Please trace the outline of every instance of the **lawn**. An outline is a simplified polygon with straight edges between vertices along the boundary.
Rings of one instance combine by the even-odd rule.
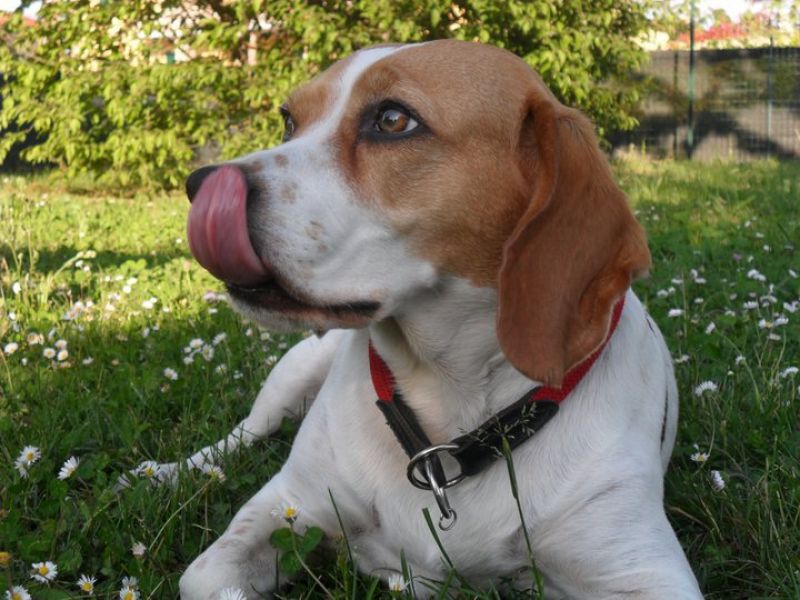
[[[128,490],[114,491],[119,476],[149,460],[173,461],[223,437],[245,414],[271,366],[298,337],[276,336],[241,321],[219,294],[221,287],[190,258],[184,230],[188,204],[180,194],[136,194],[125,196],[70,192],[41,178],[0,177],[0,585],[24,585],[36,599],[84,597],[76,582],[82,574],[96,578],[94,596],[117,599],[125,577],[136,577],[141,598],[174,598],[181,570],[222,531],[238,507],[276,471],[287,454],[297,423],[286,420],[279,435],[230,456],[219,473],[184,473],[175,488],[154,486],[143,471]],[[665,334],[674,357],[681,397],[680,429],[666,485],[666,509],[708,599],[800,598],[800,327],[800,165],[766,162],[743,165],[630,162],[615,166],[620,179],[649,235],[654,264],[650,278],[635,287]],[[340,539],[340,552],[312,563],[315,576],[338,598],[392,597],[373,577],[355,576]],[[324,597],[314,577],[302,573],[296,583],[281,592],[287,597]],[[48,584],[30,578],[33,563],[53,561],[58,575]],[[451,584],[465,597],[476,597],[456,575]],[[80,460],[76,470],[59,473],[70,456]],[[19,458],[26,446],[35,446],[30,464]]]

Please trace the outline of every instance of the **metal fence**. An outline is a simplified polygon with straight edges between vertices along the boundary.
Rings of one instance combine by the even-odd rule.
[[[615,152],[635,150],[654,157],[696,158],[700,159],[723,158],[742,160],[764,157],[775,157],[783,159],[800,159],[800,48],[768,48],[700,51],[695,52],[694,93],[691,103],[689,89],[689,51],[661,51],[652,53],[650,62],[642,74],[645,92],[638,117],[640,124],[635,130],[613,134],[609,139]]]

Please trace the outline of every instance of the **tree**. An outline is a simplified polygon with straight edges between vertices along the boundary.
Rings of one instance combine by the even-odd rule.
[[[18,133],[5,132],[0,144],[0,163],[13,143],[32,130],[42,142],[24,151],[27,161],[56,163],[68,175],[88,173],[111,185],[148,184],[177,186],[204,148],[224,158],[265,147],[279,140],[281,126],[277,108],[292,88],[358,48],[384,41],[408,42],[450,37],[491,43],[509,49],[530,63],[565,103],[582,108],[596,121],[600,133],[634,125],[629,112],[638,97],[634,88],[620,84],[644,57],[633,41],[646,25],[644,4],[630,0],[454,0],[127,0],[45,0],[35,27],[24,27],[19,14],[0,27],[0,71],[7,78],[0,118],[0,129],[17,123]]]

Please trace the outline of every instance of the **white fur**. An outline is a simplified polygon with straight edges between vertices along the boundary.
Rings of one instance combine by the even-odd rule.
[[[370,338],[395,375],[404,396],[433,442],[444,442],[474,428],[535,385],[506,362],[495,333],[497,290],[476,287],[461,279],[441,275],[433,265],[413,254],[385,220],[344,182],[328,143],[358,75],[378,60],[400,49],[386,48],[360,53],[344,73],[331,112],[321,124],[286,145],[245,158],[260,163],[272,196],[269,205],[258,209],[253,236],[258,250],[291,284],[309,297],[329,302],[371,299],[382,303],[378,317],[366,329],[329,331],[323,338],[309,338],[293,348],[273,370],[248,416],[228,438],[193,455],[188,465],[204,464],[239,445],[274,432],[284,414],[298,413],[313,399],[285,466],[239,511],[224,534],[189,566],[181,581],[181,597],[187,600],[215,599],[223,587],[238,586],[252,598],[275,587],[275,551],[268,541],[273,529],[286,525],[270,513],[286,501],[300,508],[299,529],[314,523],[332,537],[342,534],[330,497],[334,498],[359,569],[386,578],[400,569],[403,554],[413,574],[416,595],[429,595],[425,579],[443,580],[448,570],[421,513],[424,507],[439,517],[432,494],[412,487],[404,476],[408,460],[377,407],[368,368],[367,347]],[[678,400],[670,357],[662,337],[635,295],[629,290],[619,326],[598,361],[541,432],[515,450],[513,456],[525,525],[549,598],[612,598],[701,599],[699,588],[663,509],[663,474],[673,446]],[[531,588],[533,575],[506,464],[500,460],[479,475],[450,488],[450,502],[459,514],[456,526],[439,535],[459,574],[479,587],[507,578],[516,586]],[[282,202],[278,191],[285,185],[295,186],[298,202]],[[247,314],[266,323],[281,317],[251,307]],[[276,168],[277,152],[289,159],[286,168]]]

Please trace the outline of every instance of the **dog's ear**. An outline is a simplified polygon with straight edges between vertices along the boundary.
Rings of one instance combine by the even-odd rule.
[[[590,121],[578,111],[566,108],[550,97],[534,93],[529,101],[522,122],[519,139],[519,167],[530,186],[530,202],[504,246],[498,285],[499,293],[497,332],[502,350],[513,365],[529,378],[553,385],[560,384],[566,371],[589,355],[602,344],[608,332],[613,305],[625,293],[633,278],[644,273],[650,265],[650,256],[644,232],[632,214],[624,194],[614,183],[607,162],[599,149]]]

